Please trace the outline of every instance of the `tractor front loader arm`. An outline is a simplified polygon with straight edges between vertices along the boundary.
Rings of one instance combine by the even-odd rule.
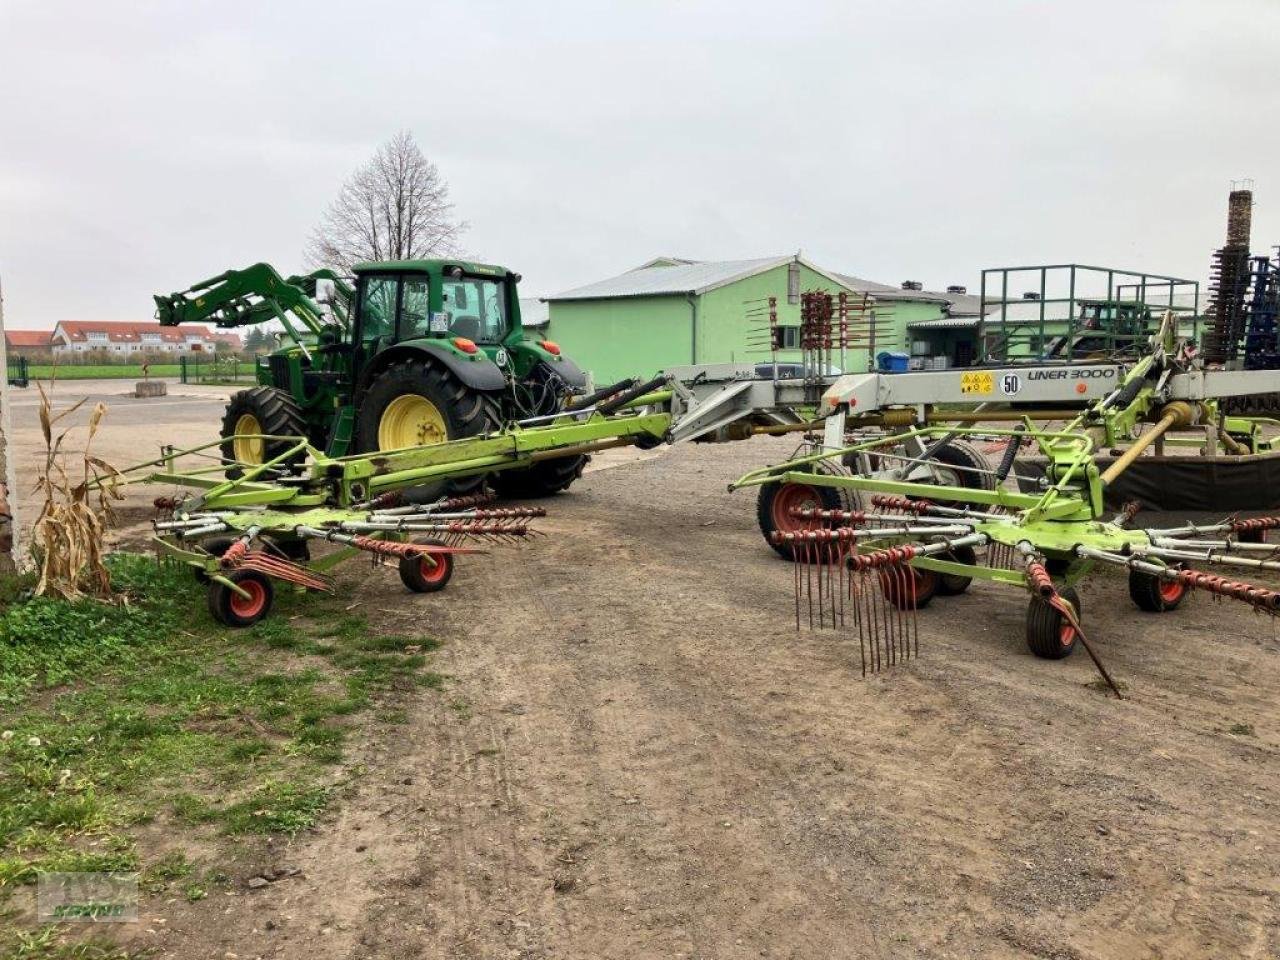
[[[156,317],[162,326],[174,326],[185,323],[210,322],[221,328],[248,326],[273,320],[279,320],[294,341],[306,349],[295,323],[299,323],[316,338],[330,325],[325,322],[323,311],[308,290],[314,291],[318,280],[334,281],[336,295],[335,316],[345,325],[352,294],[352,288],[330,271],[321,269],[312,274],[285,279],[269,264],[259,263],[240,270],[231,270],[195,284],[186,290],[166,295],[155,295]]]

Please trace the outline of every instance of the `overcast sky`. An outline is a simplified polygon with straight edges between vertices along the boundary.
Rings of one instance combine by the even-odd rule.
[[[822,266],[876,280],[975,285],[982,266],[1076,260],[1203,278],[1224,232],[1226,193],[1232,178],[1256,177],[1255,250],[1280,241],[1280,126],[1260,120],[1280,85],[1278,0],[1029,3],[1006,0],[615,3],[260,2],[0,0],[0,269],[9,328],[51,327],[59,319],[149,320],[152,293],[173,291],[232,266],[267,260],[286,272],[301,268],[306,237],[346,176],[395,131],[409,129],[449,181],[469,253],[523,272],[527,294],[545,294],[612,275],[661,253],[709,260],[803,252]]]

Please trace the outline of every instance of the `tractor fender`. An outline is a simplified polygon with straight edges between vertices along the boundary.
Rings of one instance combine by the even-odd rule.
[[[363,392],[383,370],[392,364],[407,359],[428,359],[445,367],[467,387],[478,392],[495,392],[505,389],[507,381],[501,369],[482,353],[471,355],[460,355],[444,344],[426,340],[420,340],[412,343],[401,344],[377,354],[360,376],[360,381],[357,392]]]
[[[581,390],[586,387],[587,379],[586,375],[574,361],[562,355],[557,346],[554,353],[546,348],[546,341],[521,340],[517,343],[509,345],[507,349],[513,356],[522,358],[525,363],[541,363],[551,370],[569,386],[575,390]],[[517,369],[521,369],[520,361],[517,360]]]

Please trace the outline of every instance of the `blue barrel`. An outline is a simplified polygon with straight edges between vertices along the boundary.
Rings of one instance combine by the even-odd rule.
[[[909,355],[904,352],[895,352],[885,351],[877,354],[877,366],[880,371],[890,373],[907,372],[909,368]]]

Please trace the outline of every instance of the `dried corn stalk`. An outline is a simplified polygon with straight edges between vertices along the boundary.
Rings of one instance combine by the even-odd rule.
[[[101,401],[91,410],[79,478],[74,483],[67,469],[63,444],[71,430],[70,426],[54,437],[53,426],[80,408],[87,398],[55,414],[51,399],[37,382],[41,397],[40,420],[46,448],[45,460],[35,489],[44,501],[33,527],[31,551],[40,575],[35,593],[71,599],[85,595],[106,599],[111,596],[110,575],[103,562],[105,531],[114,518],[110,501],[124,499],[115,482],[121,475],[113,466],[90,454],[91,445],[107,409]]]

